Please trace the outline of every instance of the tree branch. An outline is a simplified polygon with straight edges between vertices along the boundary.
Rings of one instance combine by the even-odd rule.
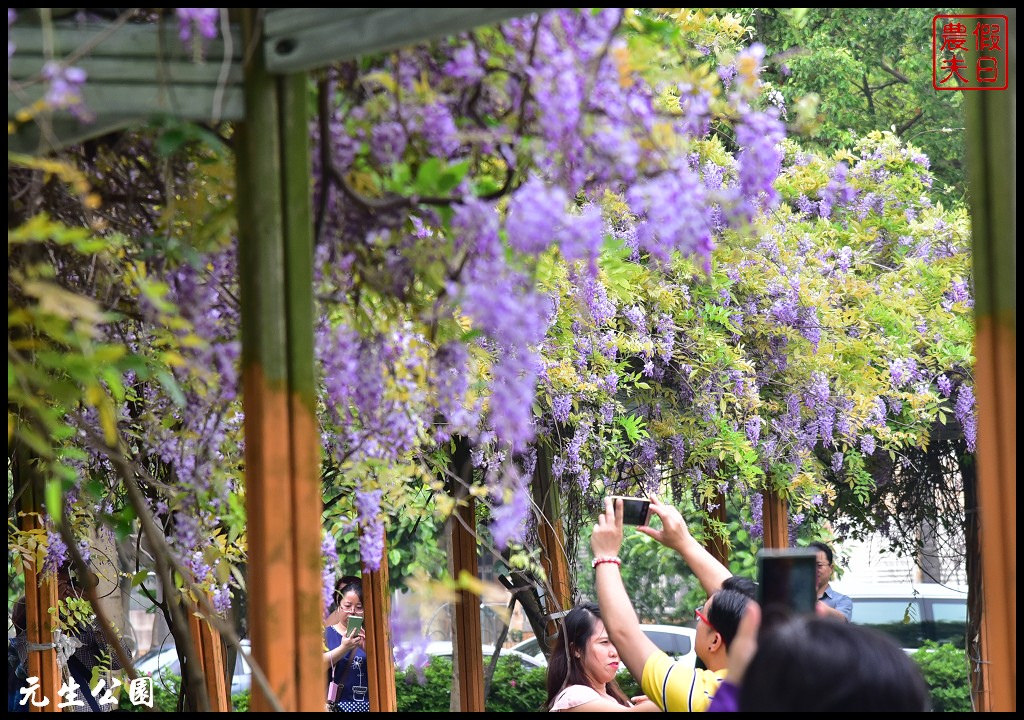
[[[880,68],[894,77],[898,81],[904,84],[911,84],[911,81],[903,74],[897,70],[887,65],[884,61],[880,61],[879,66]]]
[[[152,480],[146,470],[132,461],[118,448],[125,446],[123,437],[119,437],[119,447],[115,448],[108,445],[90,428],[81,428],[99,449],[103,451],[124,483],[127,495],[134,508],[143,528],[150,540],[159,567],[162,562],[166,562],[166,582],[170,583],[169,569],[173,569],[180,575],[185,586],[197,600],[205,619],[244,656],[257,683],[265,694],[273,709],[281,713],[283,709],[261,668],[250,655],[242,651],[240,640],[231,624],[221,619],[212,606],[205,591],[190,580],[188,571],[179,564],[151,514],[135,478],[136,473],[148,480]],[[200,692],[205,698],[205,687],[200,676]],[[169,592],[174,589],[174,584],[164,584],[165,590]],[[185,633],[189,631],[185,620]],[[191,652],[196,652],[193,644]]]
[[[896,130],[896,135],[901,136],[908,130],[920,121],[924,116],[922,109],[918,109],[916,115],[912,118],[898,127]]]

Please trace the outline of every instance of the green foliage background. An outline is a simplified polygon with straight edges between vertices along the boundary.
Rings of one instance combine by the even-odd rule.
[[[935,15],[963,12],[952,8],[861,8],[829,7],[823,8],[745,8],[737,14],[750,26],[752,39],[764,43],[772,61],[768,76],[790,102],[813,92],[819,99],[820,125],[806,142],[809,147],[830,151],[849,146],[872,130],[892,130],[905,142],[911,142],[931,158],[938,193],[948,200],[965,198],[965,124],[962,107],[963,93],[935,91],[932,85],[932,20]]]
[[[965,651],[950,644],[938,644],[933,641],[926,641],[912,657],[919,667],[930,690],[934,712],[968,712],[972,711],[970,694],[969,669]]]

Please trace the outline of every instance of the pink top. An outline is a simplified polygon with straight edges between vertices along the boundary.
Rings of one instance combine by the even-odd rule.
[[[556,697],[549,711],[550,712],[556,712],[571,709],[583,704],[593,701],[607,698],[588,685],[571,685],[562,690]]]

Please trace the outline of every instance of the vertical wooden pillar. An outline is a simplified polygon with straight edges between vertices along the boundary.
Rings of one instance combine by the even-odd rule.
[[[364,625],[366,632],[366,646],[370,712],[397,712],[397,702],[395,679],[395,671],[389,620],[391,608],[389,586],[389,570],[386,537],[380,567],[375,572],[364,571],[362,576],[364,592]]]
[[[58,598],[56,579],[51,575],[42,575],[39,571],[43,553],[37,552],[35,558],[22,558],[25,580],[26,624],[26,638],[28,645],[53,645],[53,617],[48,610],[57,606]],[[57,695],[62,683],[55,650],[51,647],[49,649],[28,652],[28,677],[38,677],[40,687],[35,699],[41,702],[44,697],[50,700],[44,707],[34,707],[30,702],[26,705],[30,712],[60,712],[56,705],[64,700]],[[24,532],[41,529],[39,515],[34,513],[22,516],[21,527]]]
[[[707,548],[711,555],[723,565],[728,568],[730,555],[726,539],[716,534],[708,532],[707,534],[709,541]],[[718,492],[715,497],[712,503],[715,507],[709,513],[710,518],[724,524],[727,522],[727,514],[725,504],[726,499],[724,493]]]
[[[299,711],[321,711],[326,698],[326,675],[322,655],[323,631],[323,604],[321,574],[322,493],[320,478],[320,433],[316,413],[313,278],[314,246],[312,215],[310,142],[309,133],[309,86],[307,76],[303,73],[278,78],[280,122],[282,136],[281,165],[284,171],[283,204],[287,302],[287,352],[293,509],[292,534],[295,561],[292,578],[297,613],[296,624],[299,651],[295,670],[300,692]]]
[[[192,612],[188,618],[192,637],[194,640],[202,669],[210,711],[215,712],[231,712],[230,694],[225,666],[225,655],[219,632],[213,629],[208,622]]]
[[[463,589],[458,592],[453,630],[453,662],[458,684],[458,711],[463,712],[484,712],[485,702],[483,692],[483,673],[482,636],[480,618],[480,597],[468,590]],[[473,498],[464,495],[463,500],[448,520],[450,547],[449,569],[452,577],[457,578],[464,572],[475,578],[478,574],[477,545],[475,534],[475,502]]]
[[[239,272],[241,295],[243,406],[245,413],[246,498],[248,517],[250,630],[254,660],[263,668],[277,700],[286,711],[322,711],[327,687],[322,659],[322,619],[319,573],[320,499],[313,389],[312,235],[306,89],[304,76],[273,78],[266,72],[255,9],[242,10],[246,54],[245,85],[246,120],[237,126],[237,184],[239,223]],[[269,711],[273,705],[258,686],[253,688],[252,710]]]
[[[484,712],[482,637],[480,617],[480,597],[467,590],[460,590],[457,594],[453,615],[453,679],[451,711]],[[468,494],[473,477],[469,441],[460,436],[456,440],[447,480],[448,490],[457,505],[446,522],[445,531],[449,550],[448,569],[451,576],[457,579],[465,572],[476,579],[478,572],[475,507],[474,499]]]
[[[765,548],[789,548],[789,540],[788,517],[786,502],[775,490],[766,490],[763,494],[762,519],[763,523],[763,539]]]
[[[978,417],[977,436],[978,500],[982,554],[983,593],[982,656],[979,661],[984,689],[980,710],[1016,711],[1016,242],[1015,156],[1016,14],[1014,9],[996,11],[977,8],[977,14],[1003,14],[1009,17],[1006,42],[1010,53],[1009,90],[966,93],[969,170],[975,289],[976,335],[975,391]]]
[[[548,448],[538,447],[538,456],[532,484],[533,502],[541,509],[541,516],[538,523],[538,531],[541,547],[541,563],[547,577],[547,582],[553,597],[548,609],[549,613],[558,610],[569,610],[572,606],[572,591],[568,560],[565,551],[565,545],[557,484],[552,481],[550,470],[551,455]]]
[[[25,583],[26,627],[26,641],[31,645],[53,645],[53,616],[49,611],[57,606],[58,596],[56,579],[52,575],[44,575],[40,572],[45,555],[42,548],[36,548],[34,555],[21,557]],[[41,531],[43,527],[41,519],[44,505],[42,484],[34,465],[34,460],[21,443],[17,442],[14,449],[15,459],[12,476],[21,495],[18,508],[21,512],[18,523],[23,532]],[[35,700],[50,699],[44,707],[31,706],[31,699],[26,706],[30,712],[60,712],[55,706],[63,700],[57,694],[61,686],[61,678],[55,650],[51,647],[44,650],[28,652],[28,677],[38,677],[40,686]]]

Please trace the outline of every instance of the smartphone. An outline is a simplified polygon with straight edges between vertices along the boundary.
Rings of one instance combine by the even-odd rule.
[[[363,623],[363,616],[349,616],[347,623],[347,637],[351,638],[361,630]]]
[[[633,525],[638,526],[647,524],[650,512],[650,500],[646,498],[642,498],[618,496],[611,496],[611,500],[622,500],[623,504],[623,523],[627,525]]]
[[[768,629],[794,615],[814,613],[817,601],[816,582],[816,570],[817,552],[814,548],[762,549],[758,554],[758,571],[760,581],[758,585],[758,600],[762,610],[762,630]]]

